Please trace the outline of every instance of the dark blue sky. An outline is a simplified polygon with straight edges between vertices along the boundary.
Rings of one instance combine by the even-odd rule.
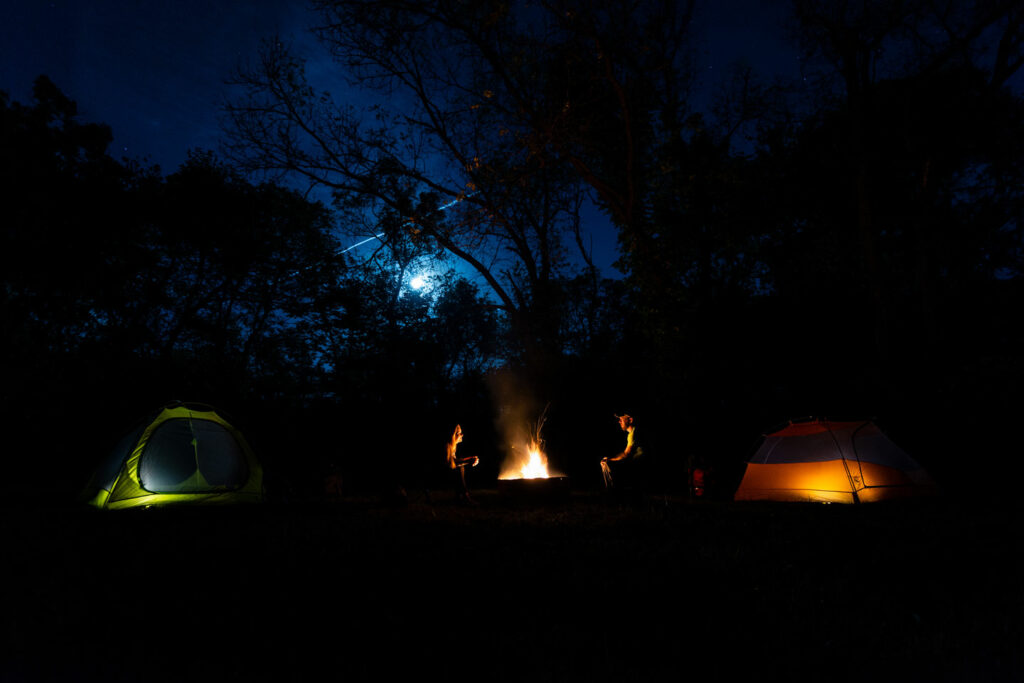
[[[181,0],[149,2],[142,0],[17,0],[5,3],[6,20],[0,30],[0,87],[20,101],[28,101],[34,76],[44,72],[77,103],[83,120],[111,124],[115,137],[114,155],[150,160],[171,173],[184,159],[188,148],[214,148],[217,144],[217,111],[225,93],[223,82],[240,60],[254,55],[261,37],[301,32],[305,15],[298,3],[262,0],[247,2]]]
[[[166,174],[174,171],[190,149],[217,149],[219,108],[226,96],[225,80],[239,63],[255,55],[260,39],[276,34],[302,41],[311,19],[302,2],[277,0],[6,0],[0,30],[0,87],[18,101],[29,102],[32,82],[38,74],[47,74],[61,90],[78,103],[82,121],[110,124],[115,138],[112,155],[158,164]],[[746,0],[703,3],[700,9],[697,38],[698,67],[706,85],[711,86],[731,61],[746,60],[764,74],[796,75],[796,53],[785,41],[780,24],[784,4]],[[614,233],[603,218],[591,210],[586,217],[593,236],[595,262],[610,276],[616,255]]]

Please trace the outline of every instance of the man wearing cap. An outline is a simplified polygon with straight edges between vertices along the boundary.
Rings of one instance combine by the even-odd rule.
[[[627,433],[627,438],[625,450],[613,456],[602,458],[601,463],[602,473],[606,489],[614,488],[613,473],[621,479],[623,474],[629,477],[635,475],[636,464],[643,454],[643,450],[637,438],[633,417],[627,414],[615,416],[619,423],[620,429]]]

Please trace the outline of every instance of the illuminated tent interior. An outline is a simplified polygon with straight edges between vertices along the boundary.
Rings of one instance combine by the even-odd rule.
[[[841,503],[871,502],[932,494],[936,492],[936,486],[924,469],[893,442],[871,421],[834,421],[810,419],[802,421],[792,421],[782,428],[765,435],[765,439],[747,465],[744,476],[734,497],[736,501],[753,500]]]
[[[142,506],[180,504],[225,504],[262,501],[262,468],[242,435],[210,406],[192,403],[174,403],[162,408],[121,440],[94,474],[84,494],[89,504],[99,508],[116,509]]]

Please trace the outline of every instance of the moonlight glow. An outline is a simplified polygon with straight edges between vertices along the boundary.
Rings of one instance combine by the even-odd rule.
[[[425,287],[426,283],[425,278],[421,275],[416,275],[410,280],[409,284],[412,289],[416,290],[420,290]]]

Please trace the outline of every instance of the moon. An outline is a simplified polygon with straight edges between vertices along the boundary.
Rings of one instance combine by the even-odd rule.
[[[426,281],[422,275],[416,275],[410,280],[409,284],[412,289],[416,290],[420,290],[426,285]]]

